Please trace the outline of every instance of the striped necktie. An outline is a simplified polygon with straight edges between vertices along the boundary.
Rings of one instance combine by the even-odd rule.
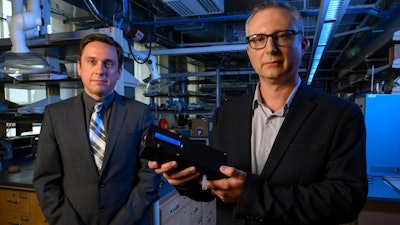
[[[105,150],[106,142],[105,130],[102,118],[105,111],[103,105],[103,103],[97,103],[94,108],[94,112],[92,113],[90,122],[89,133],[91,147],[92,153],[94,157],[95,162],[99,172],[101,168]]]

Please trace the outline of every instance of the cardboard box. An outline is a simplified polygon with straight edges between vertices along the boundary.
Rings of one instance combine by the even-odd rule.
[[[191,136],[197,136],[204,137],[208,137],[209,133],[210,123],[208,120],[204,119],[192,119]]]

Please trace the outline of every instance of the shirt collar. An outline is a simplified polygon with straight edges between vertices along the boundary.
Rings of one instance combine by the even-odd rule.
[[[85,92],[83,92],[83,99],[85,104],[88,109],[93,110],[94,107],[97,102],[96,100],[92,98]],[[112,92],[112,93],[104,98],[102,102],[103,102],[105,108],[108,109],[111,105],[113,101],[115,96],[115,92]]]
[[[287,112],[292,102],[295,95],[296,94],[301,83],[301,81],[300,77],[297,76],[297,80],[296,85],[289,97],[286,101],[284,108],[284,112]],[[252,111],[254,111],[258,106],[262,104],[259,87],[259,81],[256,86],[256,88],[253,100]]]

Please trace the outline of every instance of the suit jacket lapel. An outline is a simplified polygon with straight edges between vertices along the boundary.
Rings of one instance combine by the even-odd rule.
[[[103,161],[103,168],[107,167],[107,163],[116,143],[116,141],[119,135],[119,133],[123,124],[124,123],[127,111],[123,97],[118,94],[116,94],[114,104],[112,110],[110,119],[109,124],[108,135],[107,133],[106,148],[105,153]]]
[[[253,104],[254,94],[248,96],[240,105],[244,107],[240,107],[233,113],[241,115],[238,118],[244,118],[233,122],[238,124],[238,126],[242,132],[236,135],[239,135],[238,140],[240,140],[240,146],[238,146],[240,156],[236,158],[237,162],[236,163],[239,167],[237,168],[246,171],[251,171],[252,168],[251,163],[251,141],[253,108],[252,109]]]
[[[315,94],[306,84],[302,83],[298,90],[286,117],[272,147],[271,152],[263,169],[262,176],[269,178],[273,173],[285,153],[288,149],[292,141],[304,120],[306,120],[308,116],[311,112],[315,106],[315,103],[310,100]]]
[[[97,174],[97,168],[93,159],[93,157],[90,151],[90,145],[89,141],[88,128],[86,125],[86,121],[84,105],[83,101],[82,94],[81,94],[76,97],[74,102],[65,114],[67,118],[66,121],[78,121],[74,123],[68,123],[66,127],[68,127],[68,131],[72,136],[72,140],[76,141],[76,143],[80,143],[81,146],[77,149],[71,151],[82,151],[83,159],[89,164],[93,164],[93,172]]]

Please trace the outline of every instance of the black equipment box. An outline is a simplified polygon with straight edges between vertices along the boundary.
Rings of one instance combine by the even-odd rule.
[[[156,161],[161,164],[171,161],[177,161],[179,169],[183,169],[194,165],[198,171],[206,175],[208,180],[215,180],[227,177],[218,170],[221,165],[227,165],[227,153],[221,151],[210,147],[200,142],[183,137],[180,135],[158,127],[152,125],[149,128],[142,144],[144,145],[140,154],[140,157],[152,161]]]

